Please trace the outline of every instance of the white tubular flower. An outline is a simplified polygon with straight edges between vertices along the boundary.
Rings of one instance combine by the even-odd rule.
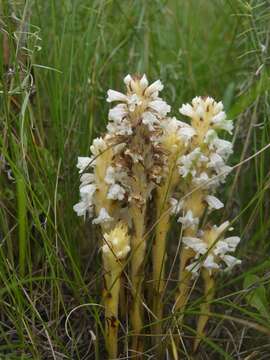
[[[212,142],[217,154],[219,155],[225,160],[233,153],[232,144],[231,142],[217,138]]]
[[[171,110],[171,107],[164,101],[160,99],[156,99],[158,100],[154,100],[148,103],[149,107],[155,111],[162,116],[166,116],[168,112],[172,111]]]
[[[193,117],[194,113],[193,107],[189,104],[183,104],[181,108],[179,110],[180,113],[185,116],[192,117]]]
[[[127,136],[132,135],[133,132],[132,129],[131,125],[129,121],[125,119],[121,120],[123,121],[117,121],[108,123],[107,128],[109,134],[112,135],[118,135]]]
[[[210,273],[214,269],[219,269],[219,267],[218,263],[215,262],[215,259],[213,255],[211,254],[206,257],[206,258],[203,262],[202,266],[207,269],[208,269]]]
[[[182,240],[184,244],[185,244],[187,248],[191,248],[193,250],[198,254],[196,255],[202,255],[206,253],[208,249],[207,246],[207,245],[202,239],[195,237],[183,237]]]
[[[94,182],[94,174],[90,173],[86,173],[82,174],[82,175],[80,179],[80,183],[81,181],[80,187],[81,187]]]
[[[125,189],[118,184],[114,184],[110,186],[107,196],[107,199],[116,200],[120,200],[120,201],[124,199],[125,195]]]
[[[184,177],[186,177],[190,172],[194,178],[195,174],[196,176],[196,170],[203,162],[207,162],[208,158],[201,152],[199,148],[195,148],[192,152],[187,155],[184,155],[180,157],[178,162],[179,166],[179,173]]]
[[[88,185],[83,186],[80,188],[80,192],[81,202],[80,202],[73,206],[74,211],[76,212],[78,216],[86,216],[87,212],[90,216],[92,216],[93,198],[93,196],[96,190],[96,185],[94,184],[90,184]]]
[[[93,144],[90,146],[90,150],[91,152],[94,156],[98,156],[99,154],[103,152],[107,149],[107,145],[103,138],[100,137],[93,140]]]
[[[174,215],[178,214],[183,207],[184,203],[184,201],[178,201],[178,200],[174,198],[170,198],[169,202],[171,207],[170,209],[170,213],[173,215]]]
[[[140,80],[140,83],[139,81],[141,89],[143,90],[147,88],[149,83],[147,78],[145,74],[144,74]]]
[[[220,112],[212,118],[213,129],[224,130],[231,134],[234,127],[233,124],[232,120],[228,120],[226,119],[226,115],[224,111],[222,111]]]
[[[153,94],[158,95],[159,92],[163,90],[164,87],[160,80],[157,80],[149,86],[145,91],[145,96],[151,97]]]
[[[130,250],[130,240],[127,227],[124,223],[119,223],[113,230],[108,233],[104,233],[104,244],[102,247],[103,256],[108,260],[108,264],[112,269],[117,261],[118,260],[122,260],[126,258]]]
[[[148,111],[146,112],[144,112],[142,116],[142,123],[148,126],[149,131],[153,131],[155,130],[155,126],[153,125],[159,125],[160,123],[159,119],[152,113]]]
[[[183,215],[185,216],[179,217],[177,221],[181,223],[183,229],[190,228],[195,228],[196,224],[197,226],[199,222],[199,219],[195,217],[193,217],[193,212],[190,210],[189,210]]]
[[[107,92],[107,102],[111,102],[118,101],[123,102],[127,101],[127,96],[120,92],[113,90],[109,89]]]
[[[185,146],[187,145],[196,133],[195,129],[187,124],[186,126],[182,126],[178,132],[180,139],[184,142]]]
[[[223,261],[224,261],[227,266],[224,271],[228,271],[233,270],[231,269],[237,265],[239,265],[243,262],[241,260],[234,257],[235,256],[227,255],[222,255],[224,256],[220,256]]]
[[[101,208],[99,214],[97,218],[93,219],[92,223],[95,224],[100,224],[109,222],[113,221],[113,218],[110,216],[105,208]]]
[[[199,276],[199,272],[201,268],[201,266],[202,266],[200,261],[197,261],[192,263],[185,267],[187,268],[184,268],[192,274],[192,278],[195,278]]]
[[[216,197],[212,195],[207,195],[205,198],[206,201],[209,206],[210,211],[212,209],[220,209],[224,207],[224,204]]]
[[[192,184],[196,185],[194,186],[203,187],[210,187],[208,186],[212,184],[207,183],[209,182],[209,178],[207,173],[205,172],[203,172],[201,173],[197,176],[192,179]]]
[[[128,111],[127,106],[124,104],[119,104],[113,108],[109,110],[109,120],[119,122],[117,121],[122,121],[122,120],[126,115],[127,117]]]
[[[204,143],[208,144],[209,145],[209,149],[211,150],[215,149],[214,148],[213,142],[218,138],[218,136],[215,130],[213,129],[209,129],[206,133],[204,137]]]
[[[90,166],[92,159],[93,158],[87,157],[78,157],[78,160],[77,165],[76,165],[79,170],[79,173],[81,173],[89,166]]]

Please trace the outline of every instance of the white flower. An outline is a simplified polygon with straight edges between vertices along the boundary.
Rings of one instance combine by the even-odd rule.
[[[190,228],[194,228],[199,223],[199,219],[194,217],[193,218],[193,214],[192,210],[188,210],[184,216],[178,218],[178,222],[182,223],[182,225],[183,229]]]
[[[107,184],[114,184],[115,182],[115,167],[109,166],[106,171],[105,179],[104,179]]]
[[[109,89],[107,92],[108,97],[107,98],[107,102],[112,102],[117,101],[126,102],[127,100],[127,96],[120,92],[113,90]]]
[[[212,195],[207,195],[205,198],[205,199],[208,204],[210,209],[220,209],[225,206],[224,205],[218,198]]]
[[[232,236],[232,237],[225,238],[223,241],[227,243],[231,252],[234,252],[240,241],[240,237],[236,236]]]
[[[209,254],[203,262],[203,265],[202,266],[206,268],[211,272],[212,269],[219,269],[219,265],[215,262],[214,256],[211,254]]]
[[[180,138],[184,143],[186,146],[189,143],[192,138],[196,133],[195,129],[192,127],[188,125],[181,127],[179,131],[178,132]]]
[[[148,126],[149,131],[154,131],[155,129],[154,125],[157,124],[161,123],[160,122],[155,115],[150,112],[144,112],[142,116],[142,123]]]
[[[92,215],[92,209],[86,202],[82,201],[73,206],[73,210],[77,213],[77,216],[85,216],[88,211],[89,213],[90,218]]]
[[[113,135],[123,135],[121,136],[131,135],[133,131],[130,123],[127,119],[122,119],[124,120],[120,121],[108,123],[107,128],[108,132]]]
[[[164,101],[160,99],[156,99],[158,100],[154,100],[150,102],[149,102],[148,106],[162,116],[166,116],[167,113],[171,111],[171,107]]]
[[[120,121],[128,114],[127,107],[125,104],[118,104],[118,105],[111,109],[110,108],[109,115],[109,120],[114,121]]]
[[[226,115],[224,111],[220,111],[219,113],[212,118],[212,124],[213,128],[227,131],[228,133],[232,134],[233,127],[233,123],[232,120],[226,120]]]
[[[194,237],[183,237],[182,240],[184,244],[185,244],[187,248],[190,248],[199,255],[204,254],[208,251],[207,245],[202,239]]]
[[[188,271],[191,272],[192,276],[192,278],[194,278],[198,276],[199,276],[199,271],[202,265],[200,261],[195,261],[197,262],[194,262],[184,268]]]
[[[134,112],[137,106],[143,105],[142,104],[142,98],[140,97],[135,93],[133,94],[128,96],[127,99],[129,111]]]
[[[205,172],[203,172],[198,175],[200,176],[197,176],[193,177],[192,182],[194,185],[198,186],[203,187],[203,185],[208,185],[209,178],[207,173]]]
[[[181,108],[180,107],[179,112],[183,115],[190,117],[192,117],[194,115],[194,111],[192,106],[189,104],[183,104]]]
[[[142,90],[143,88],[143,90],[148,87],[148,80],[145,74],[144,74],[140,80],[140,85]]]
[[[81,175],[80,182],[81,182],[80,186],[83,186],[94,182],[95,180],[94,174],[90,173],[85,173]]]
[[[132,80],[133,82],[132,76],[129,74],[125,76],[127,77],[124,78],[124,82],[128,87],[130,84]]]
[[[233,256],[229,255],[225,255],[220,258],[226,263],[227,267],[225,270],[226,271],[230,271],[233,267],[242,263],[242,261],[238,259]]]
[[[120,200],[120,201],[124,199],[125,193],[125,189],[118,184],[112,184],[114,185],[110,186],[107,196],[108,199],[116,200]]]
[[[99,154],[103,152],[107,149],[107,145],[103,138],[99,137],[94,139],[92,145],[90,146],[90,150],[94,156],[98,156]]]
[[[183,208],[184,203],[183,199],[182,201],[178,201],[178,200],[174,198],[170,198],[169,202],[171,206],[170,211],[171,214],[178,214],[181,209]]]
[[[101,208],[99,214],[97,218],[93,219],[92,223],[95,224],[99,224],[103,223],[110,222],[114,219],[110,216],[105,208]]]
[[[205,135],[204,139],[204,143],[208,144],[210,145],[210,149],[213,149],[213,145],[212,144],[214,140],[218,137],[216,131],[213,129],[209,129]]]
[[[78,157],[77,167],[80,171],[78,172],[81,173],[91,164],[92,158],[88,157]]]
[[[227,171],[229,172],[231,168],[225,164],[222,158],[219,154],[215,153],[211,153],[213,154],[210,154],[210,160],[207,165],[208,168],[213,168],[216,172],[217,174],[222,173]]]
[[[150,96],[159,92],[160,91],[162,91],[164,86],[163,85],[160,80],[157,80],[149,86],[145,91],[145,96],[151,97]]]
[[[73,206],[74,211],[77,212],[78,217],[79,216],[85,216],[87,212],[88,212],[90,216],[92,215],[93,197],[94,194],[96,190],[96,185],[94,184],[91,184],[83,186],[80,188],[80,192],[81,202],[80,202]]]
[[[232,144],[232,143],[226,140],[221,140],[223,139],[216,138],[212,143],[216,150],[216,153],[222,157],[225,161],[229,156],[229,155],[233,153]]]
[[[195,148],[192,152],[187,155],[184,155],[179,158],[178,163],[180,165],[179,170],[180,175],[184,177],[186,177],[190,172],[194,178],[195,174],[196,176],[196,167],[198,168],[201,164],[202,163],[208,161],[208,158],[204,155],[202,153],[199,148]]]

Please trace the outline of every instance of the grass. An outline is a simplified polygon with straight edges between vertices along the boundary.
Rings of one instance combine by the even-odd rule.
[[[78,155],[87,155],[92,139],[104,131],[109,107],[104,100],[108,88],[123,90],[122,79],[127,73],[146,73],[151,80],[160,78],[165,85],[164,96],[172,105],[177,117],[180,104],[199,94],[212,96],[223,101],[236,126],[235,149],[231,162],[237,164],[258,151],[269,143],[270,122],[269,75],[270,8],[267,1],[217,0],[155,0],[151,1],[85,0],[10,1],[1,0],[1,28],[0,40],[3,51],[0,60],[1,81],[0,88],[1,148],[0,181],[0,359],[104,359],[103,324],[102,308],[98,306],[102,279],[97,230],[75,216],[72,207],[78,200],[78,177],[75,165]],[[214,315],[208,326],[208,337],[204,339],[196,359],[268,359],[270,326],[269,243],[269,148],[244,164],[236,168],[222,194],[226,204],[225,216],[235,220],[235,226],[242,239],[238,256],[244,261],[240,271],[221,279],[214,305]],[[194,319],[187,324],[183,338],[186,344],[186,353],[181,357],[189,359],[189,339],[194,336]],[[199,285],[195,291],[200,298],[191,302],[186,313],[197,314],[202,297]],[[173,329],[173,318],[164,319],[167,329]],[[150,349],[145,356],[151,357]]]

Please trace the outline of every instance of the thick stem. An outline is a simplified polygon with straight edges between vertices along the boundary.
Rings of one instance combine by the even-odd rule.
[[[215,285],[213,276],[210,275],[208,270],[204,269],[202,271],[202,275],[204,282],[204,292],[205,300],[206,301],[201,304],[200,309],[201,314],[199,317],[197,324],[197,330],[196,339],[195,339],[193,348],[194,352],[196,351],[200,343],[201,339],[205,336],[205,332],[204,330],[206,325],[209,318],[210,309],[211,301],[213,300],[214,296],[214,285]]]
[[[120,286],[121,278],[120,280],[121,268],[120,263],[114,270],[107,274],[105,276],[106,287],[104,300],[106,325],[105,324],[106,340],[106,348],[108,353],[109,359],[117,359],[118,347],[118,327],[119,323],[118,318],[118,310],[119,302]]]
[[[163,303],[162,299],[165,287],[165,270],[167,254],[166,253],[166,240],[170,226],[170,219],[171,215],[170,211],[170,205],[168,201],[179,179],[179,175],[175,168],[180,149],[179,151],[171,153],[169,160],[169,173],[163,186],[157,189],[156,202],[157,216],[158,222],[155,229],[155,239],[152,252],[153,276],[153,285],[154,289],[153,304],[153,311],[159,321],[153,326],[153,331],[155,335],[158,335],[162,333],[162,323],[161,323],[163,316]],[[157,343],[159,340],[158,336],[156,337]]]
[[[163,305],[162,298],[165,285],[165,274],[166,252],[166,238],[169,230],[170,220],[170,214],[168,214],[168,206],[166,206],[164,210],[167,215],[160,214],[161,216],[159,221],[156,227],[156,233],[155,242],[153,246],[152,258],[153,266],[153,282],[154,286],[153,303],[153,311],[157,318],[157,323],[153,326],[153,330],[155,335],[160,335],[162,332],[162,326],[161,322],[163,315]],[[158,336],[155,340],[159,341]]]
[[[131,310],[131,322],[133,330],[135,334],[132,340],[132,349],[137,352],[142,352],[142,344],[139,338],[143,325],[142,297],[142,284],[144,276],[142,267],[145,256],[146,246],[146,242],[144,238],[144,226],[145,206],[142,209],[134,205],[131,208],[131,212],[134,224],[134,235],[131,239],[132,251],[133,251],[131,263],[131,272],[132,292],[133,298]]]

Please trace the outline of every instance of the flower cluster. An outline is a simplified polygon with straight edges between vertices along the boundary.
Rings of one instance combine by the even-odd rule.
[[[115,228],[108,233],[104,233],[104,244],[102,247],[103,257],[107,259],[110,264],[115,264],[119,260],[125,259],[128,254],[130,250],[130,244],[127,226],[123,223],[120,222]]]
[[[186,247],[192,249],[195,253],[194,261],[185,268],[191,272],[193,276],[198,276],[198,272],[202,267],[208,270],[210,274],[214,271],[222,268],[226,271],[231,270],[236,265],[241,264],[242,261],[227,253],[236,251],[235,250],[241,239],[237,236],[233,236],[224,238],[224,233],[229,226],[228,220],[218,227],[216,225],[209,227],[204,231],[200,231],[200,237],[183,237],[183,242]],[[223,265],[227,266],[225,269]]]
[[[150,196],[152,189],[161,181],[166,157],[160,146],[160,139],[166,128],[166,123],[170,121],[166,116],[170,110],[170,106],[158,96],[163,87],[159,79],[150,85],[145,75],[141,78],[128,76],[124,79],[127,89],[127,95],[113,90],[108,90],[107,102],[120,102],[109,111],[109,122],[107,126],[107,134],[102,138],[96,138],[90,148],[92,157],[79,157],[77,166],[81,175],[81,184],[80,189],[81,201],[73,207],[79,216],[94,216],[95,199],[97,192],[106,190],[107,200],[121,202],[122,208],[133,200],[140,202],[146,202],[140,192],[136,192],[136,186],[134,186],[134,164],[141,164],[144,168],[145,183],[147,184],[146,197]],[[104,177],[100,189],[97,183],[95,173],[101,155],[109,150],[112,154],[110,161],[107,162]],[[114,214],[109,214],[109,209],[103,206],[99,208],[98,216],[93,221],[94,225],[111,221]],[[93,168],[94,172],[87,172],[89,168]]]
[[[196,97],[192,100],[192,104],[184,104],[179,110],[181,114],[191,118],[191,124],[187,134],[189,134],[187,151],[178,158],[178,170],[181,178],[184,182],[183,188],[185,188],[184,195],[189,192],[195,191],[196,200],[191,203],[189,199],[178,202],[175,198],[171,198],[172,210],[173,213],[182,213],[178,220],[182,225],[184,229],[196,229],[199,223],[200,217],[207,205],[209,210],[219,209],[223,207],[223,203],[214,195],[219,185],[224,182],[226,177],[232,168],[225,164],[229,156],[232,152],[232,143],[218,137],[218,132],[224,130],[231,133],[233,128],[232,120],[226,120],[226,115],[224,111],[222,102],[216,102],[210,97],[204,98],[200,97]],[[194,207],[202,209],[195,217],[194,213]]]

